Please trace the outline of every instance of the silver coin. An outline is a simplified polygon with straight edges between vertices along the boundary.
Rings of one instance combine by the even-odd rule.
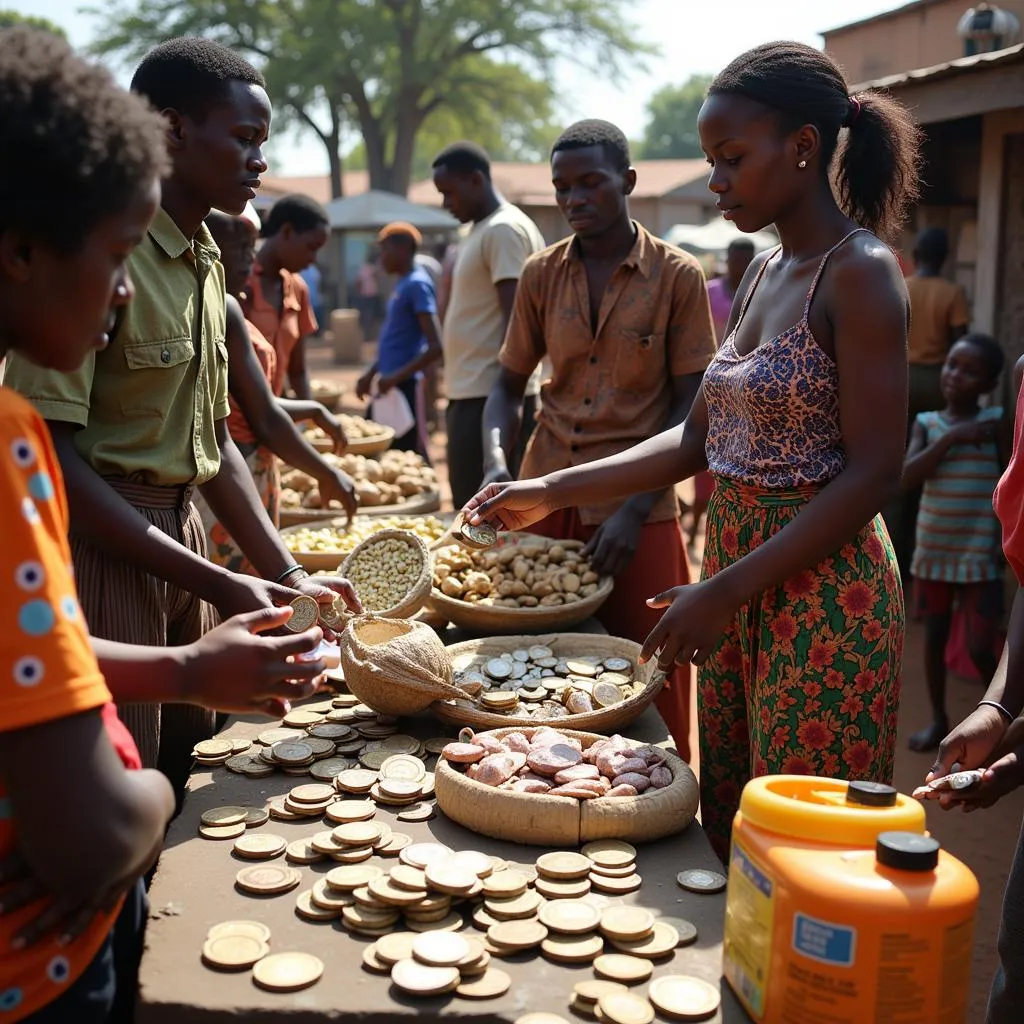
[[[680,872],[677,876],[677,883],[683,888],[689,891],[699,893],[715,893],[723,891],[727,885],[727,878],[718,872],[702,869],[691,869]]]

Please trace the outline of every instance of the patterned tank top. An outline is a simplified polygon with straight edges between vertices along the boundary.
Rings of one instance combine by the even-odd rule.
[[[815,291],[831,255],[862,228],[853,230],[824,254],[808,292],[801,321],[779,335],[761,343],[747,355],[738,354],[734,340],[767,265],[781,252],[781,245],[763,262],[744,299],[736,325],[705,372],[703,386],[708,413],[707,459],[712,473],[773,490],[827,483],[842,471],[846,462],[840,424],[839,381],[836,363],[814,340],[808,318]]]

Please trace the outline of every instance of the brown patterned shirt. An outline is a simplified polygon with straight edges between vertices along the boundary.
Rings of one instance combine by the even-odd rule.
[[[703,271],[694,257],[661,241],[637,224],[637,236],[632,250],[612,276],[602,297],[596,333],[591,328],[586,273],[573,235],[528,259],[518,286],[513,314],[500,356],[502,366],[527,377],[546,355],[552,360],[552,377],[542,387],[539,421],[526,453],[520,476],[531,478],[619,453],[663,430],[673,401],[673,378],[704,371],[715,353],[715,338]],[[579,509],[582,522],[590,526],[602,523],[622,505],[622,500]],[[670,520],[679,513],[674,492],[670,489],[658,500],[649,517],[650,522]]]

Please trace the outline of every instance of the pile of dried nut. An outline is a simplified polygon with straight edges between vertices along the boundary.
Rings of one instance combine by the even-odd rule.
[[[365,610],[371,612],[386,611],[397,606],[408,596],[423,572],[423,554],[420,548],[397,537],[389,537],[369,544],[350,558],[346,567],[347,578],[355,589]]]
[[[354,442],[369,438],[379,438],[385,433],[386,428],[380,424],[360,416],[341,413],[338,417],[349,441]],[[313,427],[306,431],[307,438],[314,441],[328,441],[333,440],[320,427]]]
[[[361,506],[395,505],[437,490],[437,479],[434,470],[416,453],[391,449],[376,459],[353,454],[338,456],[328,453],[323,458],[352,477],[355,482],[355,489]],[[295,469],[286,469],[281,476],[282,491],[281,500],[282,507],[298,507],[315,508],[322,507],[320,492],[315,479],[302,471]],[[333,501],[330,507],[340,507],[340,503]]]
[[[620,735],[600,739],[585,749],[577,738],[564,735],[551,727],[539,727],[528,737],[524,732],[513,732],[502,738],[487,732],[476,734],[467,729],[461,733],[459,741],[445,745],[441,756],[452,765],[466,768],[466,776],[485,785],[518,792],[570,797],[586,800],[602,797],[634,797],[650,789],[662,789],[672,784],[673,776],[662,749],[648,745],[635,745]]]
[[[356,516],[348,529],[340,526],[305,527],[283,534],[282,538],[291,552],[314,552],[346,554],[367,538],[385,529],[398,529],[407,530],[417,535],[428,545],[443,536],[446,528],[443,520],[436,516]]]
[[[461,546],[445,547],[438,552],[435,559],[434,587],[443,595],[468,602],[511,608],[528,608],[558,606],[577,602],[597,591],[600,579],[581,552],[583,544],[573,541],[552,541],[538,536],[483,551],[471,551]]]
[[[551,647],[538,645],[492,656],[464,654],[453,660],[454,684],[475,697],[479,706],[489,711],[543,720],[590,712],[617,704],[643,690],[644,683],[634,679],[634,665],[629,659],[612,656],[604,657],[569,655],[559,658]]]

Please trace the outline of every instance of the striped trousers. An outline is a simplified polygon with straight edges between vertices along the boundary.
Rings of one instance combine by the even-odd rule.
[[[162,581],[128,562],[121,561],[71,531],[71,543],[78,595],[91,634],[108,640],[150,646],[180,646],[196,640],[214,624],[214,610],[194,594]],[[183,790],[191,764],[191,752],[196,742],[213,734],[214,713],[197,705],[142,703],[118,705],[119,716],[133,735],[145,767],[161,769],[179,793]],[[205,533],[198,513],[192,504],[190,487],[158,487],[125,480],[107,478],[107,482],[155,527],[194,552],[206,557]]]

